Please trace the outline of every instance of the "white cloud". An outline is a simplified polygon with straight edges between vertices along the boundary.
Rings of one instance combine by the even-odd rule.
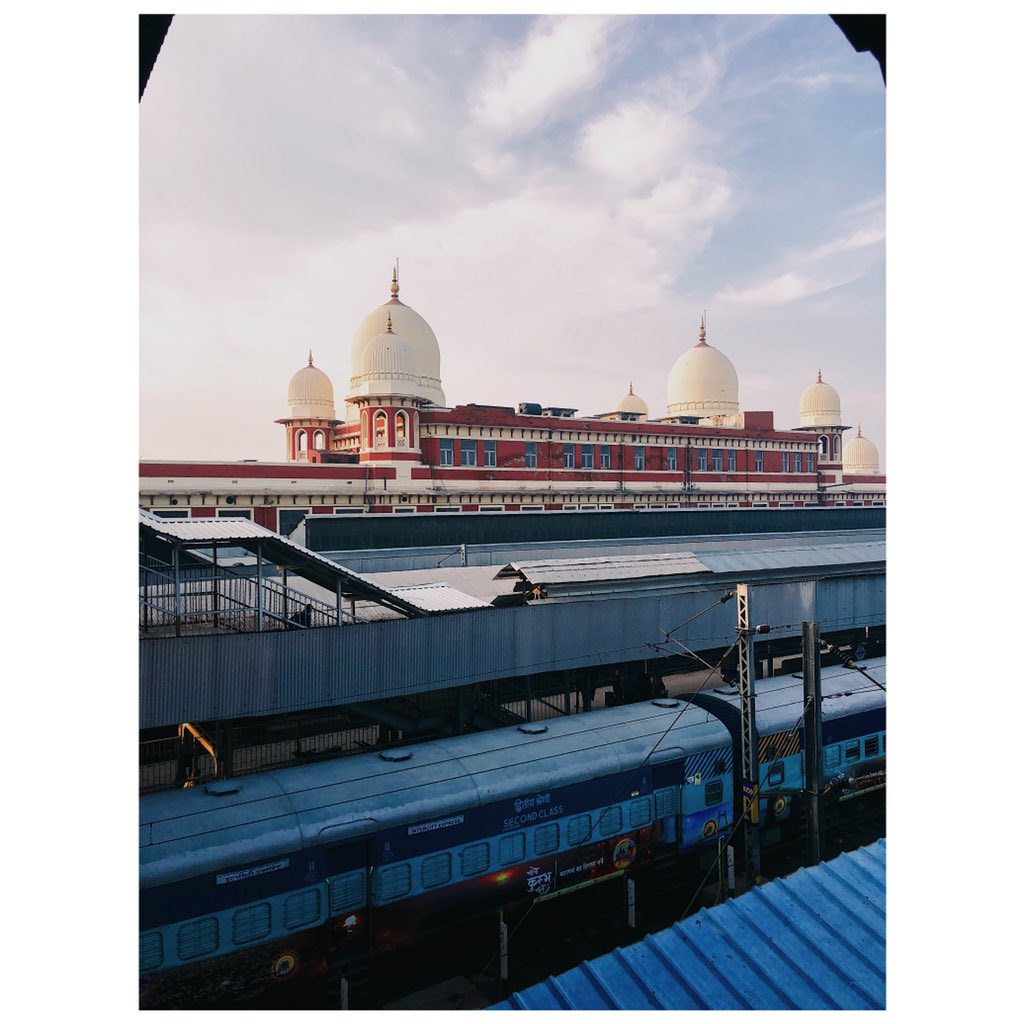
[[[881,228],[874,227],[859,230],[819,246],[808,255],[810,259],[819,259],[839,253],[862,249],[885,241],[885,231]]]
[[[513,134],[530,129],[561,108],[569,98],[594,85],[604,75],[613,32],[621,24],[622,18],[566,16],[539,20],[522,48],[515,53],[499,53],[494,57],[473,111],[474,120],[482,127],[502,133]]]
[[[633,101],[621,105],[609,114],[587,124],[580,135],[579,154],[585,165],[613,178],[638,184],[660,179],[682,161],[689,134],[687,121],[676,111],[656,106],[646,101]]]
[[[715,296],[715,302],[728,302],[777,305],[792,302],[821,292],[835,286],[836,282],[826,281],[816,281],[799,274],[790,272],[781,275],[765,283],[740,291],[728,289]]]

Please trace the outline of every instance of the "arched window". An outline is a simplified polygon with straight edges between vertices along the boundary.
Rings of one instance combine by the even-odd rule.
[[[325,446],[325,436],[323,431],[317,430],[314,435],[313,447],[318,450],[323,450]]]
[[[407,447],[408,419],[405,412],[399,411],[395,417],[395,446],[401,448]]]
[[[820,458],[827,460],[829,455],[829,440],[827,436],[821,435],[818,440]]]
[[[833,440],[834,446],[833,457],[835,461],[839,461],[841,458],[841,435],[837,433],[834,436]]]
[[[378,411],[374,417],[374,446],[378,448],[382,448],[387,446],[387,417],[386,413],[382,411]]]
[[[361,424],[362,446],[364,448],[370,447],[369,424],[369,412],[363,411],[361,415]]]
[[[300,453],[307,451],[307,445],[308,439],[306,430],[299,430],[296,435],[296,451]]]

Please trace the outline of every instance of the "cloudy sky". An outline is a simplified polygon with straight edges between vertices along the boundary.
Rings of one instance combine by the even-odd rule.
[[[347,390],[352,333],[364,315],[387,298],[393,264],[400,259],[401,298],[429,321],[440,342],[442,382],[449,404],[537,402],[599,412],[614,408],[631,383],[657,416],[665,414],[667,372],[696,336],[700,314],[707,310],[708,341],[729,356],[739,373],[741,409],[773,409],[778,427],[796,426],[801,392],[821,374],[841,392],[843,420],[885,448],[885,88],[875,59],[856,52],[827,16],[178,16],[172,25],[140,106],[140,452],[143,458],[283,459],[287,383],[309,352],[333,381],[340,415]]]

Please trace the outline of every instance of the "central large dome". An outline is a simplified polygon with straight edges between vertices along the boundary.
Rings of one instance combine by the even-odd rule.
[[[399,288],[396,271],[392,278],[390,299],[367,315],[356,329],[351,350],[351,373],[353,390],[356,378],[363,374],[363,358],[368,348],[386,329],[389,315],[394,334],[400,337],[410,351],[414,367],[415,381],[411,389],[414,395],[440,406],[446,406],[445,395],[441,389],[440,372],[440,352],[437,339],[429,325],[415,310],[401,302],[398,297]]]
[[[739,410],[737,374],[731,362],[723,353],[706,343],[706,332],[702,317],[698,343],[682,355],[672,367],[668,380],[668,415],[706,416],[737,414]]]

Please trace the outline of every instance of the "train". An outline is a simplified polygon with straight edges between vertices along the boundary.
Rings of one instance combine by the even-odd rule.
[[[343,976],[395,951],[421,945],[463,921],[565,895],[570,901],[590,886],[622,875],[638,878],[667,856],[709,864],[743,813],[737,691],[732,686],[518,725],[152,794],[140,797],[140,1008],[175,1008],[245,1005],[317,978]],[[827,794],[842,801],[885,786],[885,662],[882,658],[821,669],[823,752]],[[791,674],[756,681],[760,769],[759,826],[764,844],[798,821],[797,806],[803,786],[803,680]]]

